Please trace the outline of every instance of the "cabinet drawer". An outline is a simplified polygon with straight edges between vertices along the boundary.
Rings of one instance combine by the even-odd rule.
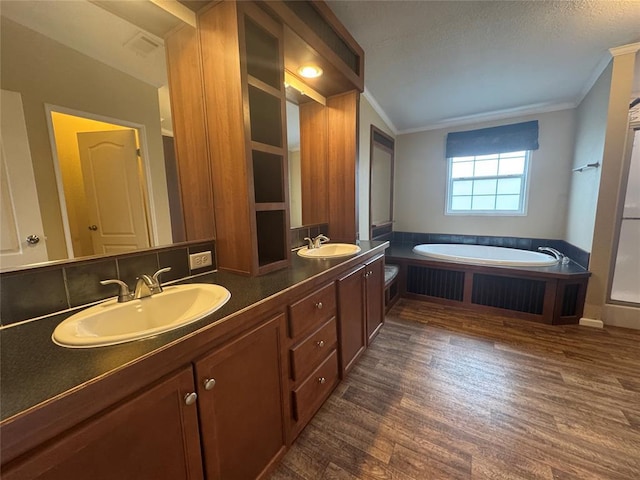
[[[335,315],[336,311],[336,294],[335,285],[331,283],[293,304],[289,308],[289,334],[292,339],[315,326],[318,326]]]
[[[303,379],[320,364],[330,351],[335,349],[337,342],[336,318],[332,317],[331,319],[308,337],[301,343],[290,350],[291,366],[291,376],[294,381]]]
[[[335,349],[326,359],[292,394],[294,418],[300,422],[306,422],[322,404],[334,388],[338,380],[338,363],[337,352]]]

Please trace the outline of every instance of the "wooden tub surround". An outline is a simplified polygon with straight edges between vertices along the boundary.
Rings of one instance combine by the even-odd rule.
[[[552,325],[577,324],[582,316],[587,284],[590,273],[579,265],[574,263],[544,267],[517,267],[474,265],[427,258],[413,253],[411,245],[391,245],[386,254],[386,263],[399,266],[399,293],[401,297],[425,300],[446,305],[465,307]]]

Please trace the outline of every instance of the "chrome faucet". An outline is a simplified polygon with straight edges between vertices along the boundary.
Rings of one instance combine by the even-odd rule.
[[[538,247],[538,251],[548,253],[550,254],[563,265],[569,264],[570,260],[569,257],[566,256],[557,250],[548,246]]]
[[[137,276],[134,292],[130,292],[128,285],[124,282],[120,280],[114,279],[99,281],[103,285],[116,284],[120,286],[120,291],[118,297],[118,303],[122,303],[137,299],[148,297],[163,291],[161,283],[159,279],[160,275],[171,270],[171,267],[167,267],[159,270],[151,276],[144,274],[138,277]]]
[[[321,244],[327,242],[331,240],[323,234],[319,234],[318,236],[314,238],[306,237],[304,239],[307,243],[307,248],[310,249],[320,248]]]
[[[324,243],[331,241],[329,240],[331,239],[322,234],[319,234],[318,236],[313,239],[313,244],[314,248],[320,248],[321,244]]]

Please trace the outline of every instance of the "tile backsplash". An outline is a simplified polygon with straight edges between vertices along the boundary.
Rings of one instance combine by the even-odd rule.
[[[403,243],[417,245],[419,244],[440,243],[472,244],[504,247],[535,251],[541,246],[548,246],[556,249],[584,268],[588,268],[590,253],[583,250],[563,240],[520,237],[483,236],[433,233],[400,232],[394,231],[391,241],[395,243]]]
[[[160,278],[163,283],[177,280],[216,269],[215,240],[188,243],[96,259],[77,260],[24,269],[17,271],[0,273],[0,324],[4,326],[95,302],[118,295],[118,285],[100,285],[100,280],[119,279],[127,283],[132,290],[137,277],[143,274],[153,274],[160,268],[171,267],[171,271],[162,274]],[[213,265],[192,270],[189,267],[189,254],[211,250]]]

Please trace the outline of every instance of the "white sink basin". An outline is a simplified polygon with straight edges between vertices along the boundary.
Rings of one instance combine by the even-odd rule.
[[[202,318],[222,307],[231,297],[230,292],[222,286],[209,284],[189,284],[164,287],[164,292],[146,298],[120,303],[113,299],[86,309],[77,313],[66,319],[57,326],[52,336],[53,343],[70,348],[88,348],[118,344],[155,335],[175,329]]]
[[[310,249],[305,247],[298,250],[298,255],[305,258],[334,258],[348,256],[356,254],[362,250],[358,245],[339,243],[328,243],[322,245],[318,248]]]

